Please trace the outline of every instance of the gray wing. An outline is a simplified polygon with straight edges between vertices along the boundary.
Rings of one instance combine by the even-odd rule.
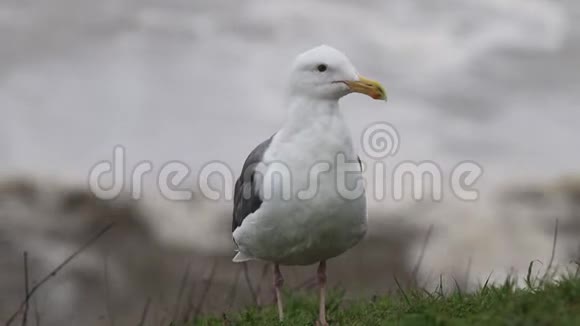
[[[272,140],[272,136],[257,146],[249,155],[244,163],[240,177],[236,181],[234,192],[234,201],[232,227],[232,232],[241,225],[246,216],[256,211],[262,205],[262,199],[257,192],[257,187],[254,176],[257,164],[261,162],[265,151],[267,150]]]

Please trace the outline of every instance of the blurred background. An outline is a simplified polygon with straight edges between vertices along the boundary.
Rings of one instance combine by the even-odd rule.
[[[288,67],[298,53],[324,43],[344,51],[362,74],[381,81],[390,92],[387,105],[354,95],[341,100],[354,139],[359,139],[364,128],[375,121],[389,121],[400,134],[400,152],[384,161],[390,168],[401,161],[432,160],[448,173],[459,161],[474,160],[485,170],[476,185],[480,199],[466,203],[445,192],[443,201],[369,201],[370,232],[366,240],[347,254],[330,262],[329,282],[346,290],[346,299],[388,293],[396,278],[408,286],[436,287],[441,276],[450,292],[458,284],[469,291],[488,278],[501,283],[508,275],[525,276],[530,262],[537,259],[533,274],[542,276],[551,261],[557,273],[574,267],[580,252],[580,109],[580,2],[571,0],[442,0],[436,1],[400,0],[356,2],[330,1],[113,0],[0,0],[0,322],[8,321],[25,298],[24,275],[28,274],[31,288],[110,222],[116,225],[45,283],[29,301],[29,319],[48,325],[89,325],[166,324],[201,314],[230,312],[252,304],[269,304],[272,300],[269,271],[261,262],[249,264],[247,273],[231,262],[231,202],[204,200],[201,194],[186,202],[170,202],[157,193],[155,174],[167,161],[184,161],[193,171],[182,187],[196,190],[197,172],[209,161],[222,160],[237,174],[249,150],[280,127],[284,119],[283,94]],[[140,161],[151,161],[155,171],[145,177],[144,197],[138,201],[124,195],[112,201],[98,200],[88,189],[88,173],[96,163],[111,159],[116,144],[125,147],[128,170]],[[288,287],[309,290],[315,267],[284,268]],[[28,272],[24,268],[23,252],[28,253]]]

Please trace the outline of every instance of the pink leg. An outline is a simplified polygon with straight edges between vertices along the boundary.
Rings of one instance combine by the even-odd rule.
[[[320,293],[319,298],[320,302],[319,303],[319,318],[317,324],[323,326],[327,326],[328,324],[326,320],[326,307],[325,309],[326,290],[325,292],[327,279],[326,272],[326,261],[321,261],[318,268],[317,275]]]
[[[275,264],[274,267],[274,280],[273,280],[275,292],[278,311],[280,321],[283,321],[284,317],[283,306],[281,290],[282,286],[283,286],[284,280],[282,275],[278,264]]]

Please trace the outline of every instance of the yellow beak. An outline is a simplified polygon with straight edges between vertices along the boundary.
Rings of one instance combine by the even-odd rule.
[[[358,81],[343,81],[349,88],[353,92],[365,94],[369,96],[374,99],[381,100],[387,100],[387,94],[385,90],[379,82],[360,76]]]

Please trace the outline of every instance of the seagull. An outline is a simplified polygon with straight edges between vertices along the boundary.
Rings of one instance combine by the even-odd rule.
[[[289,115],[282,128],[272,136],[258,145],[245,160],[240,177],[235,184],[232,230],[237,253],[233,259],[235,263],[258,260],[274,263],[273,282],[280,322],[284,319],[281,290],[284,281],[279,266],[318,264],[317,277],[319,288],[319,314],[317,325],[327,325],[325,304],[326,298],[326,261],[343,253],[358,243],[365,235],[367,228],[367,213],[365,192],[362,180],[362,164],[353,147],[353,143],[345,120],[339,109],[339,99],[353,92],[367,95],[374,99],[386,100],[386,92],[379,82],[361,76],[344,53],[327,45],[321,45],[298,55],[293,63],[287,88],[287,108]]]

